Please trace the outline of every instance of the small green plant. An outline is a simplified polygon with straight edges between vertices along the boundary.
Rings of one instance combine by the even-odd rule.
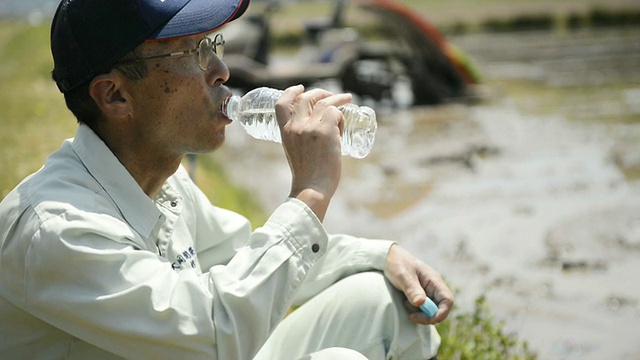
[[[640,11],[635,9],[614,10],[599,8],[594,8],[589,14],[588,16],[590,24],[595,27],[616,26],[631,26],[640,24]]]
[[[459,360],[532,360],[537,359],[537,355],[528,348],[527,342],[519,342],[516,336],[505,332],[501,321],[497,321],[490,312],[485,296],[481,295],[475,300],[474,309],[470,313],[454,314],[446,321],[438,325],[437,328],[442,338],[442,343],[437,357],[444,359]]]
[[[501,32],[535,30],[551,30],[554,26],[554,16],[551,14],[524,14],[520,15],[514,15],[508,18],[493,18],[486,20],[483,24],[484,29],[488,31]]]

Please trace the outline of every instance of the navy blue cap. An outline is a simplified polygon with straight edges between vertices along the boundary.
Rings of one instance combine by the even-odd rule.
[[[51,49],[54,61],[52,76],[61,92],[67,92],[103,73],[145,40],[162,40],[208,33],[241,16],[249,5],[250,0],[62,0],[57,9],[52,22],[51,31]]]

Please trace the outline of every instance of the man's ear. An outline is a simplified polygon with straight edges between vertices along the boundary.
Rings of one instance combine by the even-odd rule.
[[[96,76],[91,82],[89,88],[89,93],[98,106],[107,117],[114,118],[125,118],[132,112],[130,99],[127,91],[126,84],[118,73],[112,70],[108,73]]]

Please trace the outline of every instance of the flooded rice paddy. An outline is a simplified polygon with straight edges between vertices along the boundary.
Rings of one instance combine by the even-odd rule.
[[[393,110],[379,109],[379,130],[372,154],[363,160],[345,159],[342,184],[333,201],[325,222],[329,231],[396,240],[440,271],[458,292],[458,311],[469,310],[476,296],[485,293],[495,315],[504,321],[507,329],[529,343],[542,359],[640,359],[640,280],[640,187],[640,28],[573,32],[532,32],[513,34],[472,34],[449,39],[472,57],[485,79],[481,90],[484,100],[476,104],[454,104]],[[271,210],[288,194],[289,174],[279,146],[250,139],[238,126],[229,127],[227,148],[215,155],[232,166],[228,170],[234,180],[250,189],[262,189],[261,202]]]

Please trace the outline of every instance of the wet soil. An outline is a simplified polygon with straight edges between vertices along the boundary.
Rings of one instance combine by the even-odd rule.
[[[438,269],[458,292],[457,305],[460,311],[470,309],[476,296],[486,294],[494,314],[536,351],[541,359],[640,359],[640,281],[640,189],[636,170],[640,167],[640,29],[611,29],[598,31],[491,34],[471,34],[449,39],[471,56],[484,76],[482,91],[485,100],[478,104],[448,104],[436,107],[418,107],[399,110],[379,109],[379,130],[372,155],[362,160],[345,158],[343,180],[325,222],[330,232],[344,232],[366,237],[395,239]],[[217,154],[235,181],[251,189],[260,189],[260,199],[267,209],[273,209],[287,195],[290,176],[279,146],[250,139],[237,127],[231,126],[226,148]]]

